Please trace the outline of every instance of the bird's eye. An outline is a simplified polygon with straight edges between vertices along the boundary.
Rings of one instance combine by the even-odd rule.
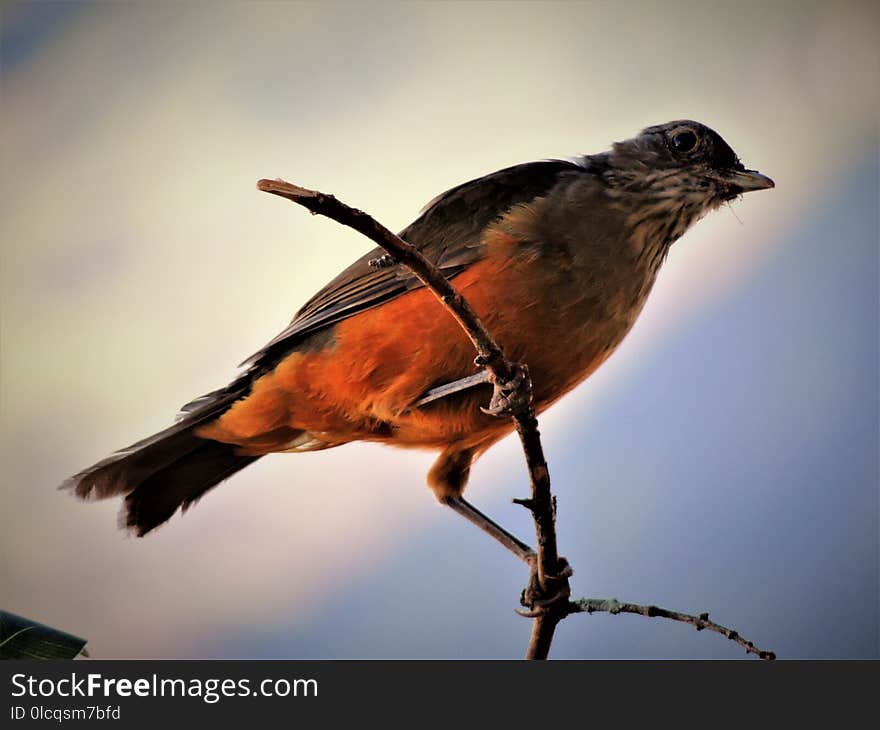
[[[686,153],[694,151],[698,144],[698,138],[695,132],[688,129],[676,132],[671,139],[672,146],[677,152]]]

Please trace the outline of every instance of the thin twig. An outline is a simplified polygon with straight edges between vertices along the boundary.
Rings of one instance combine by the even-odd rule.
[[[748,653],[754,654],[761,659],[772,660],[776,658],[775,653],[771,651],[761,649],[743,637],[736,631],[709,620],[709,613],[703,613],[698,615],[688,614],[663,608],[657,606],[620,602],[615,599],[582,598],[568,603],[568,613],[583,613],[606,612],[614,615],[622,613],[638,614],[647,617],[659,617],[692,625],[697,631],[708,630],[722,635],[740,645]]]
[[[364,212],[346,205],[331,195],[308,189],[280,180],[262,179],[257,184],[258,189],[283,197],[305,207],[314,214],[321,214],[358,231],[379,245],[396,261],[406,266],[432,291],[468,334],[478,353],[475,362],[491,372],[495,391],[488,412],[498,416],[510,416],[514,419],[529,470],[532,496],[528,506],[534,517],[537,541],[536,572],[537,586],[530,586],[529,605],[534,609],[539,603],[526,658],[547,658],[556,625],[565,615],[565,605],[569,596],[568,577],[571,573],[566,563],[559,559],[556,543],[554,502],[550,489],[550,478],[531,401],[531,383],[525,365],[510,362],[475,312],[435,265],[418,250]]]

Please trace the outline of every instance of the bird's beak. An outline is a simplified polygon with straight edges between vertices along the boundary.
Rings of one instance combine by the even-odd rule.
[[[737,188],[739,192],[745,192],[764,189],[774,188],[775,184],[773,180],[766,176],[754,170],[735,170],[725,175],[725,182]]]

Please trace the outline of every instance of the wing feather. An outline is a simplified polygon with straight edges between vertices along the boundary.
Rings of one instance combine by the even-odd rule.
[[[547,160],[514,166],[459,185],[438,196],[425,207],[419,217],[398,235],[418,248],[451,279],[483,256],[482,234],[487,226],[502,216],[512,207],[545,195],[564,177],[590,173],[582,164],[561,160]],[[374,307],[421,286],[421,282],[405,267],[399,265],[383,268],[371,267],[369,261],[385,253],[381,248],[375,248],[356,261],[311,298],[297,313],[289,326],[241,365],[249,367],[228,387],[202,397],[183,407],[183,412],[206,405],[270,370],[307,336],[367,309]]]

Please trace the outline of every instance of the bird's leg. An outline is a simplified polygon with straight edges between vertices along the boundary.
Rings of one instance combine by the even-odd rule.
[[[522,364],[516,363],[511,377],[507,380],[499,381],[489,369],[481,369],[476,373],[427,390],[412,406],[417,408],[437,400],[485,383],[492,383],[494,388],[492,397],[488,407],[480,407],[484,413],[498,417],[510,416],[516,411],[531,404],[532,398],[532,389],[527,367]],[[487,363],[479,356],[475,360],[475,364],[482,367]]]
[[[522,407],[530,405],[532,398],[531,384],[528,375],[528,369],[523,365],[517,364],[513,376],[507,381],[498,381],[489,370],[481,370],[474,374],[427,390],[412,406],[416,408],[485,383],[492,383],[495,388],[488,407],[480,407],[484,413],[498,417],[508,416]]]
[[[491,374],[486,370],[481,370],[474,374],[430,389],[424,393],[419,400],[414,403],[414,407],[420,407],[435,400],[437,400],[484,383],[491,382]]]
[[[571,571],[564,558],[559,558],[557,575],[539,575],[536,551],[503,528],[464,499],[461,495],[467,480],[475,452],[473,448],[463,449],[452,447],[442,452],[428,474],[428,482],[439,501],[475,525],[529,566],[530,574],[529,582],[521,597],[522,604],[532,610],[542,610],[546,606],[568,596],[568,577]],[[528,500],[514,500],[528,507]]]
[[[519,558],[531,566],[534,566],[535,551],[529,546],[507,531],[464,499],[459,497],[444,497],[441,502],[482,530]]]
[[[465,448],[451,446],[442,452],[428,473],[427,478],[428,483],[438,500],[449,507],[490,536],[523,561],[528,562],[535,554],[531,547],[521,541],[474,507],[461,496],[468,479],[470,470],[476,451],[475,447]]]
[[[570,594],[568,579],[573,573],[565,558],[559,557],[558,575],[545,576],[544,586],[540,581],[537,563],[537,555],[531,547],[518,539],[461,497],[446,497],[441,501],[494,539],[528,565],[530,572],[529,581],[520,598],[521,605],[533,612],[569,598]],[[532,615],[528,611],[525,615]]]

